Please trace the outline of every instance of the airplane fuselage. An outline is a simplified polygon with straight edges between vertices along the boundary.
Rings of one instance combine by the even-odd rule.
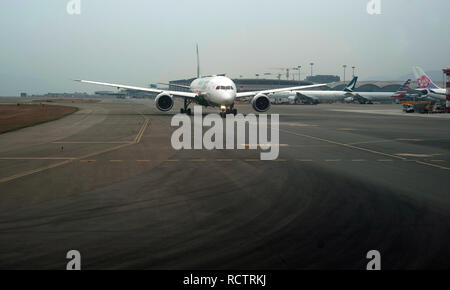
[[[190,90],[198,96],[198,101],[203,105],[222,107],[229,107],[233,105],[236,97],[237,91],[235,83],[227,77],[223,76],[213,76],[209,77],[204,77],[196,79],[190,84]]]
[[[358,95],[370,101],[392,101],[396,99],[394,95],[396,93],[394,92],[354,92],[355,95]]]
[[[291,91],[274,94],[271,96],[277,98],[283,97],[287,97],[290,99],[295,99],[299,93],[300,94],[303,95],[313,100],[325,102],[326,101],[334,101],[338,100],[343,99],[346,97],[351,96],[351,92],[341,91],[328,91],[310,90],[306,91],[301,90],[297,91]]]
[[[395,100],[395,92],[359,92],[355,91],[351,92],[341,91],[316,91],[312,90],[310,91],[299,91],[282,93],[276,96],[277,97],[288,96],[290,100],[293,100],[300,94],[318,102],[339,101],[343,100],[352,102],[359,96],[369,101],[391,101]]]
[[[428,92],[427,96],[434,99],[439,100],[445,101],[446,99],[446,89],[439,88],[437,89],[416,89],[420,91],[422,90],[426,90]]]
[[[350,92],[342,91],[317,91],[311,90],[313,91],[296,91],[299,93],[308,97],[324,101],[329,101],[342,99],[346,97],[351,95],[351,93]]]

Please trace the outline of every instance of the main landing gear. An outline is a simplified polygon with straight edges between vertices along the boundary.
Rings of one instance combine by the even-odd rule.
[[[226,115],[229,114],[237,115],[237,109],[236,109],[232,106],[229,108],[224,107],[226,106],[222,106],[221,109],[220,115],[222,118],[226,118]],[[187,98],[184,99],[184,104],[183,108],[180,109],[180,113],[183,114],[191,115],[192,113],[190,108],[189,107],[189,106],[192,102],[192,100]]]
[[[187,109],[181,108],[180,111],[181,114],[184,114],[191,115],[191,109],[189,108]]]
[[[180,109],[180,113],[183,114],[191,115],[191,109],[189,108],[188,107],[192,101],[189,99],[185,98],[184,101],[184,107]]]

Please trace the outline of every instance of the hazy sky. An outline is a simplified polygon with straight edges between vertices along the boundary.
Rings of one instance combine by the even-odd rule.
[[[69,15],[65,9],[69,0],[2,0],[0,4],[0,95],[16,95],[21,91],[33,93],[104,90],[100,87],[74,83],[70,79],[80,78],[146,86],[150,83],[195,76],[195,44],[199,42],[202,74],[226,73],[230,76],[252,76],[256,73],[277,72],[268,68],[303,66],[303,76],[309,69],[309,62],[315,62],[315,74],[342,74],[342,64],[355,65],[362,80],[382,76],[394,79],[410,72],[413,65],[421,65],[426,70],[436,70],[450,65],[450,0],[381,0],[381,15],[369,15],[366,10],[367,0],[320,0],[310,1],[292,0],[190,1],[175,0],[154,1],[134,0],[81,0],[81,15]]]

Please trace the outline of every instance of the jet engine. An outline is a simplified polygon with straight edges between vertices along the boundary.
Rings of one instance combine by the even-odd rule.
[[[419,89],[415,89],[423,96],[425,96],[430,94],[430,90],[429,90],[425,88],[424,89],[418,88]]]
[[[271,104],[270,100],[267,95],[263,94],[258,94],[252,99],[251,103],[253,108],[258,112],[265,112],[270,109]]]
[[[345,97],[344,100],[344,102],[349,103],[353,103],[355,100],[353,96],[348,96],[350,97]]]
[[[163,92],[156,97],[155,102],[157,109],[159,109],[161,111],[167,111],[171,110],[174,104],[174,102],[172,97],[170,94]]]

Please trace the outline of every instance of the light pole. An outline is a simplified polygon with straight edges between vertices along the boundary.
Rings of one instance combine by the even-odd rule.
[[[310,63],[311,69],[311,78],[313,75],[313,67],[314,63],[312,62]]]
[[[299,82],[301,82],[301,67],[303,67],[299,65],[299,66],[292,68],[292,70],[294,70],[298,71],[299,77]],[[291,75],[293,76],[293,80],[295,80],[294,73]]]
[[[343,65],[344,73],[344,79],[343,80],[345,84],[346,81],[346,71],[347,65]]]
[[[352,65],[353,74],[352,72],[353,75],[353,79],[355,76],[355,68],[357,67],[353,66]]]

